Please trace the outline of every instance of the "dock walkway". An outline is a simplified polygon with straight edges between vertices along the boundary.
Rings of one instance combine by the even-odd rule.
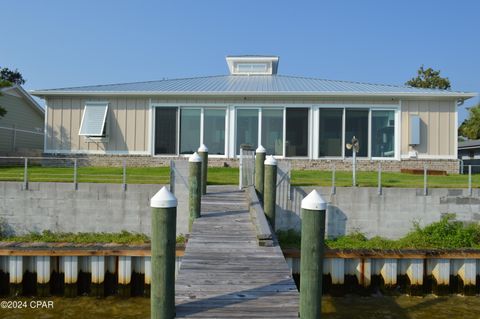
[[[209,187],[210,193],[202,197],[202,217],[194,222],[176,282],[176,318],[298,318],[299,295],[287,264],[279,246],[271,247],[260,247],[257,243],[255,230],[250,218],[244,192],[230,187]]]

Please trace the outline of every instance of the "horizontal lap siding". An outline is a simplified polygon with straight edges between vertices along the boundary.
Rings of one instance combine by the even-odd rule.
[[[147,124],[149,101],[145,98],[132,98],[116,97],[114,98],[62,97],[47,98],[48,111],[47,126],[48,137],[47,140],[47,150],[52,151],[97,151],[102,152],[106,151],[119,152],[144,152],[148,150],[148,145],[149,127]],[[84,137],[78,135],[85,104],[89,101],[109,101],[109,107],[107,121],[107,129],[109,140],[107,143],[87,143]]]
[[[456,154],[455,131],[457,126],[455,122],[457,109],[456,111],[456,101],[402,101],[402,125],[401,129],[402,135],[402,139],[401,151],[402,155],[407,155],[411,149],[409,145],[410,129],[410,115],[419,115],[421,120],[420,139],[420,145],[414,148],[421,155],[453,156]]]

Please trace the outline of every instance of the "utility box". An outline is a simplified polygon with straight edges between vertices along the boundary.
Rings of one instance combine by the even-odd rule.
[[[420,120],[421,122],[419,115],[411,115],[410,118],[410,128],[409,145],[419,145],[420,143]]]

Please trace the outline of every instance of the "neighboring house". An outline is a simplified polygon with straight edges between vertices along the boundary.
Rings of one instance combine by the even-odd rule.
[[[461,162],[463,169],[463,173],[468,173],[468,165],[472,165],[472,173],[480,173],[480,140],[469,140],[467,141],[463,141],[458,143],[458,158],[463,162]]]
[[[457,144],[457,105],[477,94],[443,90],[326,80],[277,74],[279,58],[274,56],[227,56],[229,75],[211,76],[132,83],[40,90],[31,93],[46,100],[47,115],[45,152],[55,154],[97,154],[143,156],[142,163],[148,157],[153,161],[191,154],[203,143],[208,147],[213,162],[235,164],[241,144],[263,145],[269,154],[291,160],[295,167],[329,169],[334,162],[338,169],[350,169],[352,152],[344,147],[355,136],[360,142],[358,169],[377,169],[376,161],[382,161],[385,170],[399,170],[403,168],[422,168],[426,162],[432,168],[458,173]]]
[[[44,109],[20,86],[14,85],[10,87],[1,88],[0,105],[8,111],[5,116],[0,119],[0,154],[26,154],[41,153],[44,148],[44,136],[45,114]]]

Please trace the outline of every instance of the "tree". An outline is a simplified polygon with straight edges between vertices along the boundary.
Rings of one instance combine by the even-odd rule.
[[[419,88],[426,88],[441,89],[446,90],[452,88],[449,80],[446,76],[445,78],[440,76],[441,71],[434,70],[431,68],[424,69],[423,65],[417,70],[417,76],[411,79],[405,83],[406,85]]]
[[[13,70],[13,71],[7,68],[1,68],[0,66],[0,88],[11,86],[13,84],[19,85],[23,85],[25,82],[25,80],[22,75],[17,69]],[[4,117],[7,112],[4,108],[0,106],[0,118]],[[1,97],[1,93],[0,91],[0,95]]]
[[[470,139],[480,139],[480,104],[476,105],[476,106],[469,108],[469,115],[467,119],[463,121],[458,130],[458,135],[466,137]]]

